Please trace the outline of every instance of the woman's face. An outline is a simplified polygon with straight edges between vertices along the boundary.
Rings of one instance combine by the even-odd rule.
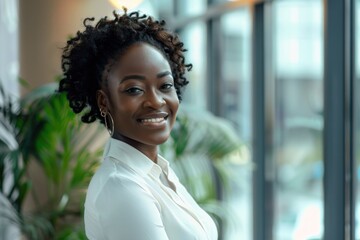
[[[137,43],[130,46],[121,57],[114,65],[109,75],[104,97],[100,104],[106,104],[106,108],[112,116],[114,121],[114,138],[124,141],[139,149],[156,146],[165,142],[168,138],[175,121],[179,103],[170,66],[168,62],[161,52],[151,45],[144,43]]]

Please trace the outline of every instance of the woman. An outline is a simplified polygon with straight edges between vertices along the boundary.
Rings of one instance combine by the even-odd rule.
[[[86,110],[82,117],[83,122],[90,123],[98,119],[105,125],[111,136],[105,148],[103,162],[92,179],[88,189],[85,205],[85,226],[86,234],[89,239],[162,240],[217,239],[217,231],[214,222],[197,204],[181,184],[166,160],[158,154],[158,146],[167,140],[173,127],[181,98],[182,89],[188,82],[184,75],[186,71],[191,69],[191,64],[185,64],[183,43],[172,33],[164,29],[165,23],[135,12],[129,14],[125,12],[122,16],[114,13],[114,20],[102,19],[94,26],[89,23],[95,19],[84,19],[85,30],[68,41],[63,53],[62,64],[64,76],[60,83],[59,91],[66,92],[71,107],[76,114]]]

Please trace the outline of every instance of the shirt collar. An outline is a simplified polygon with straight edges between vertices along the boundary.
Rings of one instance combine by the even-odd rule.
[[[110,138],[104,150],[104,158],[111,157],[116,162],[120,162],[127,165],[136,172],[141,174],[146,175],[150,174],[157,178],[159,178],[162,171],[166,174],[168,174],[169,165],[168,161],[163,158],[162,156],[158,155],[158,163],[156,164],[144,154],[139,150],[124,142],[113,138]]]
[[[158,156],[157,160],[157,164],[162,170],[162,172],[163,170],[165,174],[168,175],[169,171],[169,163],[166,159],[159,155]]]

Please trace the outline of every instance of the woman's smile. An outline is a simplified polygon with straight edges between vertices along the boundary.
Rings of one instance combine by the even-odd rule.
[[[152,128],[163,128],[165,127],[167,123],[167,119],[169,115],[168,113],[164,112],[156,112],[158,113],[145,114],[147,115],[143,116],[137,120],[140,124],[140,125]]]

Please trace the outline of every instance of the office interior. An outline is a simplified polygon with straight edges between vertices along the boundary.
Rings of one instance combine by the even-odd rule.
[[[27,96],[43,86],[54,85],[61,74],[61,48],[65,46],[66,38],[82,28],[82,20],[86,17],[111,17],[113,11],[121,12],[124,5],[131,11],[136,10],[166,21],[168,28],[177,33],[185,44],[187,62],[194,64],[187,76],[190,82],[184,94],[181,109],[187,120],[194,123],[188,130],[198,130],[194,142],[207,144],[204,153],[190,153],[174,163],[190,192],[216,220],[220,235],[218,239],[229,240],[353,240],[360,238],[360,0],[133,0],[129,1],[113,0],[65,0],[59,1],[37,0],[0,0],[0,78],[3,88],[15,102]],[[30,163],[27,176],[31,179],[33,186],[23,204],[24,212],[30,213],[49,198],[46,174],[40,163]],[[6,225],[4,220],[0,220],[0,239],[16,239],[21,236],[21,229]],[[77,221],[78,227],[76,231],[65,229],[56,239],[84,239],[81,217]],[[11,174],[2,183],[1,192],[6,194],[6,186],[12,186]],[[1,137],[6,137],[8,133],[3,125]],[[13,148],[18,147],[9,141]],[[35,204],[34,195],[38,198]]]

